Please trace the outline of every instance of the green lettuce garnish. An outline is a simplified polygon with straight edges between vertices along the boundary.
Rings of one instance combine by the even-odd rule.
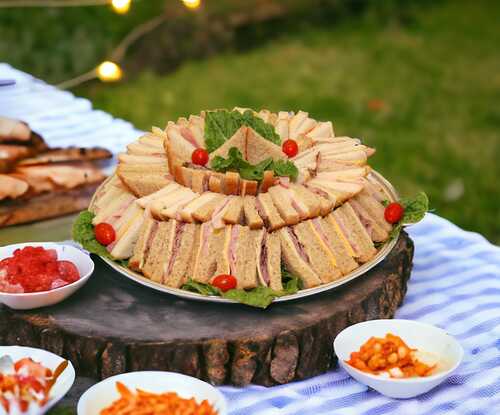
[[[73,240],[79,243],[83,248],[89,252],[114,261],[123,266],[128,266],[128,260],[118,260],[111,256],[106,247],[102,245],[95,239],[94,228],[92,221],[95,216],[95,214],[87,210],[80,212],[73,225],[72,232],[72,236]]]
[[[217,110],[215,111],[207,111],[205,119],[205,143],[207,151],[211,153],[224,144],[224,142],[231,138],[238,129],[244,125],[253,129],[264,138],[278,145],[281,145],[281,137],[275,132],[274,127],[255,115],[253,111],[247,110],[242,114],[236,110],[231,111],[225,110]]]
[[[243,158],[242,154],[238,148],[232,147],[228,152],[228,157],[216,156],[211,163],[211,168],[218,172],[235,171],[239,173],[242,179],[261,181],[266,170],[272,170],[276,176],[289,177],[295,181],[298,175],[298,170],[294,163],[288,160],[278,160],[274,162],[272,158],[268,158],[255,165],[251,164]]]
[[[204,295],[214,295],[229,299],[251,306],[265,309],[270,305],[275,298],[296,293],[302,287],[299,279],[282,268],[283,291],[275,291],[268,287],[260,286],[249,290],[239,289],[234,289],[223,292],[212,285],[193,281],[191,278],[181,288],[186,290]]]
[[[401,198],[398,202],[403,206],[404,210],[403,216],[399,222],[393,226],[393,228],[390,233],[389,241],[398,235],[403,225],[407,225],[416,223],[423,219],[426,213],[429,209],[429,202],[428,197],[425,192],[421,191],[414,199],[408,198]],[[383,205],[387,206],[389,203],[389,201],[384,201]]]
[[[107,250],[105,246],[102,245],[95,239],[94,228],[92,221],[95,216],[95,214],[87,210],[81,212],[73,224],[72,234],[73,240],[81,244],[83,248],[89,252],[109,259],[113,259]]]

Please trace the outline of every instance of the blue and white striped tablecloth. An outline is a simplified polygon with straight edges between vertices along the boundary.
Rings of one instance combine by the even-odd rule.
[[[270,388],[251,386],[244,388],[222,387],[222,391],[228,399],[231,415],[276,414],[304,414],[381,415],[385,414],[424,415],[431,414],[500,415],[500,248],[490,244],[480,235],[464,231],[439,216],[429,213],[422,222],[408,229],[416,247],[413,270],[405,303],[397,312],[397,317],[422,321],[442,327],[460,341],[465,350],[465,359],[458,371],[441,385],[428,393],[411,400],[395,400],[384,397],[353,380],[341,368],[308,380]],[[67,92],[62,92],[5,64],[0,64],[0,78],[15,78],[18,82],[17,86],[0,88],[0,114],[25,120],[45,137],[51,145],[103,145],[117,152],[140,133],[129,123],[116,119],[101,111],[95,111],[88,100],[77,98]]]

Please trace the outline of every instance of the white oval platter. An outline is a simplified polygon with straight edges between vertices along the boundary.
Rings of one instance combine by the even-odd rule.
[[[352,272],[335,281],[311,288],[300,290],[296,293],[275,298],[272,302],[282,302],[294,300],[310,296],[339,287],[363,275],[382,261],[393,249],[398,239],[398,234],[393,239],[383,245],[377,253],[371,260],[357,268]],[[132,280],[142,285],[153,289],[162,292],[186,299],[200,301],[226,303],[234,303],[241,304],[237,301],[217,296],[208,296],[193,292],[176,288],[169,287],[152,281],[137,273],[107,258],[101,257],[107,264],[119,273]],[[398,200],[398,194],[392,185],[379,173],[372,170],[369,176],[371,180],[376,182],[381,185],[388,196],[390,201]]]

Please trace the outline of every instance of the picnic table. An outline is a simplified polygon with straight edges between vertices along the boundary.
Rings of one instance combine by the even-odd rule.
[[[422,222],[407,229],[415,245],[414,264],[403,306],[397,310],[396,317],[424,322],[439,326],[458,339],[465,351],[465,358],[459,369],[442,384],[431,391],[414,399],[398,400],[387,398],[359,383],[338,367],[322,375],[305,380],[272,387],[251,385],[243,388],[223,386],[219,388],[227,398],[231,415],[274,414],[318,414],[366,415],[397,414],[461,414],[465,415],[500,414],[500,248],[491,244],[481,235],[463,230],[438,215],[429,213]],[[16,85],[0,88],[0,115],[25,120],[53,146],[83,145],[88,146],[104,145],[115,153],[125,150],[125,146],[141,133],[129,123],[92,108],[91,102],[60,90],[6,64],[0,63],[0,79],[16,79]],[[69,238],[71,218],[42,222],[28,227],[22,226],[0,230],[0,245],[26,240],[47,240],[48,234],[57,235],[60,240]],[[78,378],[72,390],[59,406],[74,406],[79,396],[95,381],[87,378]]]

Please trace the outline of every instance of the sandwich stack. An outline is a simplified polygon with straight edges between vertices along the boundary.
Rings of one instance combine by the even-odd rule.
[[[335,136],[331,122],[315,121],[304,111],[275,113],[265,110],[258,112],[236,107],[233,111],[220,110],[210,111],[169,123],[164,130],[155,128],[128,146],[126,153],[120,155],[116,172],[98,188],[89,207],[93,215],[93,224],[108,223],[113,227],[117,238],[105,248],[114,259],[127,260],[129,268],[160,284],[180,288],[189,280],[210,284],[216,275],[229,274],[237,279],[237,288],[245,289],[266,286],[278,291],[283,290],[282,269],[300,278],[303,289],[331,282],[343,277],[375,256],[378,244],[388,240],[392,226],[384,220],[384,203],[389,197],[371,176],[367,160],[375,152],[355,138]],[[283,152],[282,143],[291,139],[297,144],[298,152],[292,156]],[[206,150],[207,163],[194,163],[193,154],[200,149]]]
[[[87,207],[95,191],[105,178],[98,165],[99,160],[107,159],[112,156],[110,152],[101,148],[49,148],[41,136],[32,131],[27,124],[19,121],[0,117],[0,227],[50,218],[79,211]]]

